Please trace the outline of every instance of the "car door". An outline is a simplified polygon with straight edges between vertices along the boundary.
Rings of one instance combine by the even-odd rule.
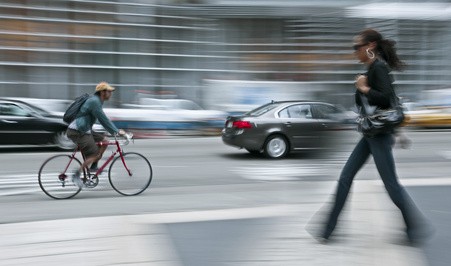
[[[17,132],[18,128],[18,122],[15,115],[13,115],[12,110],[9,103],[1,102],[0,105],[0,144],[17,144],[17,138],[14,134],[14,132]]]
[[[279,117],[283,125],[283,130],[285,134],[289,137],[291,145],[293,150],[310,149],[317,147],[318,138],[316,133],[319,126],[317,122],[313,117],[312,112],[312,108],[310,104],[295,104],[286,107],[279,112]]]
[[[319,144],[323,147],[327,147],[332,145],[335,130],[343,118],[342,113],[339,109],[332,105],[326,104],[313,104],[312,107],[313,114],[313,118],[317,120],[319,126],[318,135],[320,138]]]
[[[2,102],[0,105],[0,144],[34,144],[43,143],[45,137],[47,133],[42,127],[37,118],[31,115],[30,110],[14,103]]]
[[[314,104],[312,105],[313,117],[316,119],[320,122],[322,127],[326,129],[335,127],[343,118],[342,113],[339,109],[332,105],[328,104]]]

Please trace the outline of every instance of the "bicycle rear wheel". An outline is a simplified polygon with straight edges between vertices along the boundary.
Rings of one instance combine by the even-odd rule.
[[[126,196],[130,196],[137,195],[145,191],[150,184],[152,179],[152,168],[148,160],[142,155],[138,153],[131,152],[129,153],[124,153],[123,156],[126,167],[125,167],[122,161],[120,156],[116,157],[112,163],[109,169],[109,181],[114,190],[121,194]],[[131,173],[131,176],[126,169],[127,166]]]
[[[81,162],[76,158],[71,159],[71,155],[58,155],[51,157],[44,162],[40,168],[38,178],[39,184],[43,192],[50,197],[56,199],[67,199],[72,197],[78,194],[82,190],[77,185],[72,182],[72,176],[73,172],[81,167]]]

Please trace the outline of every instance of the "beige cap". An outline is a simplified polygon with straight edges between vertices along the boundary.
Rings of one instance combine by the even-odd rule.
[[[111,86],[106,82],[99,82],[101,83],[97,84],[95,91],[96,92],[107,90],[108,91],[114,91],[115,89],[115,88]]]

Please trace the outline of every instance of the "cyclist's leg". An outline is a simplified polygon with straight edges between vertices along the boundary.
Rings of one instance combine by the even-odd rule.
[[[92,162],[94,163],[91,164],[91,168],[97,168],[97,164],[99,160],[103,157],[103,153],[104,153],[107,147],[107,145],[101,145],[98,150],[98,159]],[[107,139],[104,134],[95,132],[92,133],[95,142],[97,143],[98,142],[107,141]]]
[[[66,132],[67,137],[73,141],[74,143],[78,145],[78,142],[81,135],[79,131],[72,129],[68,128]]]
[[[90,149],[88,148],[91,141],[90,138],[92,139],[92,142],[94,142],[93,138],[88,134],[85,134],[73,129],[68,129],[67,131],[67,135],[73,142],[77,144],[83,155],[83,157],[85,161],[82,165],[81,163],[79,169],[74,169],[73,168],[74,172],[72,176],[72,182],[74,182],[80,189],[83,185],[83,182],[81,180],[81,173],[83,173],[84,166],[89,156],[90,155],[85,152]]]
[[[83,136],[86,134],[84,134],[79,131],[72,129],[68,128],[66,133],[69,139],[70,139],[77,145],[80,150],[82,154],[84,159],[86,158],[84,153],[83,150]],[[82,170],[84,168],[79,168],[81,169],[75,169],[78,171],[78,175]]]
[[[85,159],[81,167],[80,172],[84,169],[89,167],[92,163],[99,160],[100,159],[99,154],[99,148],[96,144],[94,137],[92,134],[83,134],[79,139],[78,144],[85,158]]]

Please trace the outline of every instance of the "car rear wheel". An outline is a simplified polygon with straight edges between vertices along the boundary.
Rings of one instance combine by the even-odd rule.
[[[54,143],[59,149],[66,150],[71,150],[75,149],[76,146],[74,142],[72,142],[72,140],[68,138],[66,133],[67,132],[63,131],[55,134]]]
[[[286,139],[281,135],[272,135],[266,140],[264,148],[264,152],[265,156],[270,158],[277,159],[282,158],[288,153],[289,149],[289,145]]]

